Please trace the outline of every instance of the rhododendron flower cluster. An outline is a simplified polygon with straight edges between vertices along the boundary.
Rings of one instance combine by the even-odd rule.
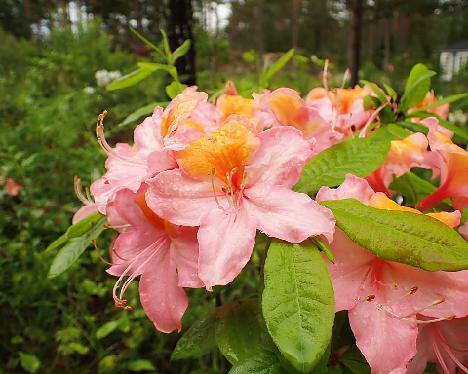
[[[399,105],[388,96],[379,109],[365,104],[366,96],[377,97],[381,94],[369,86],[337,89],[314,88],[303,99],[299,93],[289,88],[266,90],[248,97],[241,96],[232,82],[228,82],[224,93],[212,99],[195,87],[186,88],[164,108],[159,107],[135,129],[133,143],[109,144],[105,137],[104,113],[99,116],[97,127],[98,142],[107,155],[105,174],[91,184],[92,199],[83,195],[77,178],[75,188],[84,205],[75,215],[73,222],[77,223],[96,212],[106,216],[108,225],[118,233],[110,248],[111,266],[106,271],[117,278],[113,291],[115,305],[126,310],[132,310],[125,296],[128,285],[138,277],[141,306],[158,330],[167,333],[181,329],[181,320],[189,304],[187,288],[205,288],[209,291],[234,281],[251,259],[257,241],[280,243],[311,243],[324,250],[323,257],[333,285],[335,312],[346,311],[358,346],[374,373],[421,373],[429,362],[435,362],[443,373],[453,373],[458,369],[468,373],[468,270],[458,263],[433,271],[417,264],[415,251],[427,240],[427,246],[444,244],[445,240],[428,237],[412,244],[411,237],[419,234],[398,221],[395,228],[403,232],[393,244],[402,255],[391,260],[379,255],[380,242],[361,241],[343,228],[330,202],[356,200],[373,214],[395,211],[407,212],[408,219],[424,216],[451,237],[447,245],[458,250],[465,244],[459,235],[468,236],[467,223],[463,222],[462,213],[468,202],[468,153],[452,141],[453,132],[442,126],[438,117],[447,118],[448,104],[430,109],[438,118],[417,119],[417,125],[428,131],[414,132],[398,128],[398,136],[388,132],[380,164],[364,172],[358,167],[367,161],[354,153],[354,145],[388,127],[379,117],[381,109],[397,114]],[[424,170],[433,177],[426,184],[430,190],[412,206],[406,203],[406,194],[391,186],[416,168]],[[340,183],[321,184],[320,191],[305,188],[308,179],[301,180],[301,193],[294,187],[303,176],[305,167],[308,173],[334,179],[336,173],[342,172]],[[291,346],[284,347],[281,342],[281,331],[272,327],[265,314],[267,329],[278,348],[293,365],[297,363]],[[278,319],[308,318],[307,310],[321,304],[310,301],[295,305],[299,310],[289,316],[278,310]],[[431,91],[422,101],[406,112],[413,114],[438,100]],[[333,163],[346,162],[355,156],[353,173],[342,173],[345,167]],[[298,294],[309,285],[298,277],[293,291]],[[284,270],[293,272],[308,262],[291,265],[285,260]],[[329,167],[317,172],[318,164],[328,159]],[[461,262],[465,255],[462,250],[454,255]],[[306,336],[314,329],[297,334]]]

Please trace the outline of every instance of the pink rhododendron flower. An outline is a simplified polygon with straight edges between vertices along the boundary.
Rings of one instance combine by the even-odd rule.
[[[364,97],[372,93],[369,87],[360,88],[358,85],[355,88],[349,89],[340,88],[329,91],[323,88],[317,88],[310,91],[306,98],[307,105],[317,109],[320,115],[328,121],[332,123],[334,129],[348,136],[354,130],[362,128],[367,122],[371,115],[371,111],[364,110]]]
[[[383,165],[366,178],[374,190],[374,191],[383,192],[389,195],[388,187],[395,177],[401,176],[412,169],[412,167],[431,167],[425,163],[427,153],[428,141],[425,135],[421,133],[414,133],[401,140],[395,140],[391,142],[390,150]]]
[[[164,111],[161,121],[161,135],[163,138],[163,144],[166,149],[177,150],[181,150],[190,142],[211,133],[218,127],[219,117],[220,116],[216,108],[213,104],[207,102],[208,98],[207,94],[203,92],[198,92],[196,85],[186,89],[174,98]]]
[[[97,132],[99,142],[108,155],[105,164],[107,171],[103,176],[91,185],[91,191],[95,199],[99,212],[105,214],[107,202],[112,200],[117,192],[123,189],[129,189],[134,192],[138,191],[143,181],[161,171],[177,167],[171,151],[166,150],[163,145],[161,133],[161,125],[163,112],[161,108],[157,107],[152,116],[147,118],[135,129],[134,136],[134,145],[131,146],[125,143],[118,143],[113,149],[107,142],[104,136],[103,120],[106,113],[100,114]]]
[[[123,296],[128,286],[136,277],[140,276],[139,287],[140,300],[146,314],[151,319],[158,330],[167,333],[181,329],[181,319],[188,305],[188,299],[182,287],[202,287],[203,285],[197,274],[198,246],[195,228],[176,226],[162,219],[147,207],[144,197],[146,186],[143,186],[136,194],[128,189],[120,190],[107,208],[109,223],[120,232],[112,247],[112,266],[106,271],[110,274],[119,277],[113,289],[114,300],[117,306],[131,310]],[[123,285],[121,284],[126,276],[128,276]],[[118,287],[122,287],[119,294]]]
[[[408,113],[413,113],[418,111],[431,104],[437,101],[438,99],[431,90],[426,95],[423,100],[410,109]],[[447,120],[449,112],[449,103],[440,106],[427,109],[425,111],[436,114],[442,119]]]
[[[424,121],[429,128],[428,138],[431,151],[431,161],[440,171],[440,184],[439,188],[420,202],[418,206],[425,210],[437,204],[447,198],[455,198],[460,199],[465,202],[468,197],[468,152],[455,144],[451,140],[447,135],[438,130],[438,123],[433,119]]]
[[[256,135],[244,125],[245,121],[229,120],[210,136],[198,139],[175,155],[180,168],[163,172],[148,181],[150,187],[146,196],[148,206],[160,216],[175,224],[187,226],[200,226],[198,237],[200,248],[198,264],[199,276],[208,289],[231,282],[238,275],[250,258],[257,229],[271,236],[294,243],[300,242],[311,236],[324,235],[331,240],[334,229],[334,220],[330,211],[319,205],[305,194],[293,192],[291,188],[297,181],[304,165],[311,153],[309,145],[298,130],[291,127],[280,127],[267,130]]]
[[[335,260],[335,264],[328,264],[333,283],[336,311],[348,310],[349,321],[356,338],[356,343],[370,364],[373,373],[404,373],[410,360],[416,353],[416,342],[419,325],[446,319],[459,318],[468,315],[468,270],[455,273],[441,272],[429,272],[403,264],[381,259],[349,239],[339,228],[331,245]],[[382,209],[394,209],[405,210],[421,214],[417,210],[400,206],[381,193],[374,193],[365,180],[348,175],[344,183],[334,191],[325,187],[317,194],[317,200],[355,198],[366,204]],[[461,213],[457,212],[430,215],[435,218],[454,227],[458,224]]]
[[[468,373],[468,317],[463,318],[437,322],[421,326],[417,341],[417,353],[411,361],[409,368],[408,373],[413,374],[418,374],[423,372],[428,362],[434,362],[441,373],[448,374],[460,372]],[[462,369],[457,372],[457,368]]]
[[[267,92],[261,95],[256,95],[256,99],[264,112],[273,114],[274,119],[273,126],[291,126],[301,131],[304,137],[310,141],[313,146],[314,155],[333,145],[343,138],[343,134],[338,132],[333,129],[331,120],[327,120],[321,116],[319,109],[307,105],[297,92],[288,88],[281,88],[271,92]]]
[[[461,234],[466,241],[468,241],[468,220],[458,228],[459,233]]]
[[[74,186],[75,194],[80,201],[81,201],[83,205],[74,215],[72,219],[72,224],[75,224],[85,218],[94,213],[98,211],[98,207],[96,203],[83,193],[80,179],[75,176],[74,181]]]

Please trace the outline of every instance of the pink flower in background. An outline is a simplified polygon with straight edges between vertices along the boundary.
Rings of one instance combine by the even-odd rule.
[[[355,335],[357,345],[371,366],[373,373],[404,373],[409,362],[416,353],[416,341],[418,334],[418,326],[433,321],[464,317],[468,315],[468,270],[455,273],[441,272],[429,272],[403,264],[381,259],[349,239],[339,228],[331,245],[335,260],[335,264],[328,264],[334,287],[336,311],[347,310],[351,327]],[[400,206],[381,193],[374,193],[364,179],[348,175],[342,185],[335,190],[326,187],[321,189],[317,195],[317,200],[354,198],[364,203],[380,209],[397,209],[422,214],[414,209]],[[459,224],[460,212],[446,212],[430,214],[434,218],[455,227]]]
[[[333,129],[349,136],[352,131],[362,128],[366,124],[370,117],[372,112],[364,110],[364,97],[372,93],[369,87],[361,88],[357,86],[351,89],[339,88],[329,91],[323,88],[317,88],[310,91],[306,98],[306,102],[309,107],[316,108],[322,117],[333,125]]]
[[[266,92],[260,95],[256,95],[255,98],[264,113],[269,113],[273,118],[272,126],[291,126],[299,130],[303,134],[304,138],[309,140],[313,148],[313,155],[317,154],[322,151],[339,142],[344,137],[341,133],[334,131],[331,120],[326,119],[321,114],[320,110],[312,106],[308,106],[296,91],[288,88],[281,88],[271,92]]]
[[[123,297],[128,286],[136,277],[140,276],[139,287],[140,300],[145,312],[159,331],[168,333],[174,330],[181,330],[181,319],[188,305],[188,299],[182,287],[203,287],[203,283],[199,280],[197,273],[198,247],[195,228],[176,226],[162,219],[146,206],[144,197],[146,186],[135,193],[127,189],[119,191],[107,208],[109,223],[121,233],[113,244],[111,253],[112,265],[106,272],[119,278],[113,289],[114,300],[117,306],[127,309],[131,308]],[[119,294],[118,287],[122,287]]]
[[[21,185],[18,184],[14,179],[10,178],[8,178],[7,180],[6,178],[5,187],[4,185],[5,190],[8,195],[13,197],[18,196],[21,190]]]
[[[107,170],[105,174],[91,185],[91,191],[95,199],[99,212],[105,214],[107,202],[112,201],[117,192],[123,189],[129,189],[134,192],[138,191],[143,181],[161,171],[173,168],[177,166],[173,157],[172,152],[165,149],[162,142],[161,129],[161,124],[163,112],[161,108],[157,107],[152,116],[147,118],[135,130],[133,147],[125,143],[118,143],[113,149],[107,142],[104,136],[104,131],[103,120],[106,112],[100,115],[97,130],[98,139],[102,147],[108,155],[105,165]]]
[[[433,119],[423,121],[429,128],[428,140],[431,150],[430,161],[435,169],[440,171],[440,184],[439,188],[420,202],[419,206],[424,210],[428,209],[447,198],[454,198],[459,201],[460,205],[468,199],[468,152],[463,149],[452,142],[449,136],[439,130],[439,126],[437,121]],[[439,174],[436,170],[435,177]]]
[[[226,122],[210,136],[198,139],[175,155],[180,168],[163,172],[147,182],[150,186],[146,195],[148,206],[160,216],[175,224],[187,226],[200,226],[198,237],[200,248],[198,264],[199,276],[208,289],[231,282],[240,272],[249,260],[252,252],[257,228],[268,235],[294,243],[300,242],[311,236],[324,235],[330,240],[334,230],[334,220],[331,212],[304,194],[291,191],[292,186],[297,182],[303,167],[311,152],[310,147],[299,131],[291,127],[274,128],[255,135],[239,118]]]
[[[411,170],[414,167],[431,167],[426,162],[428,141],[425,135],[421,133],[414,133],[409,136],[400,140],[395,140],[391,142],[390,150],[383,165],[366,178],[374,190],[378,192],[383,192],[390,196],[388,187],[395,177],[399,177]]]
[[[441,373],[448,374],[460,372],[468,373],[468,317],[463,318],[437,322],[421,326],[417,341],[417,353],[411,361],[408,369],[408,373],[413,374],[418,374],[423,372],[428,362],[434,362]],[[457,368],[462,369],[457,372]]]

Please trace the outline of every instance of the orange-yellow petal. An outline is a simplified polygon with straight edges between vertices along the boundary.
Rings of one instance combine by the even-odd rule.
[[[209,177],[213,175],[225,183],[228,184],[232,183],[239,186],[242,181],[245,168],[259,143],[258,138],[246,127],[242,121],[235,119],[230,120],[217,130],[210,136],[201,138],[191,143],[184,149],[176,153],[176,157],[179,165],[183,171],[194,177]]]

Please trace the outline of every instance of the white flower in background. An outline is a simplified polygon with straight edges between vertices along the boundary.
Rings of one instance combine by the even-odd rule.
[[[95,88],[90,86],[88,86],[83,89],[83,92],[89,95],[91,95],[95,93]]]
[[[104,87],[106,86],[113,81],[121,77],[122,76],[121,72],[117,70],[115,71],[108,71],[104,69],[105,70],[99,70],[95,73],[95,77],[97,82],[98,87]]]
[[[452,122],[461,124],[465,124],[468,120],[468,115],[466,114],[461,110],[458,110],[452,113],[449,113],[449,121]]]

